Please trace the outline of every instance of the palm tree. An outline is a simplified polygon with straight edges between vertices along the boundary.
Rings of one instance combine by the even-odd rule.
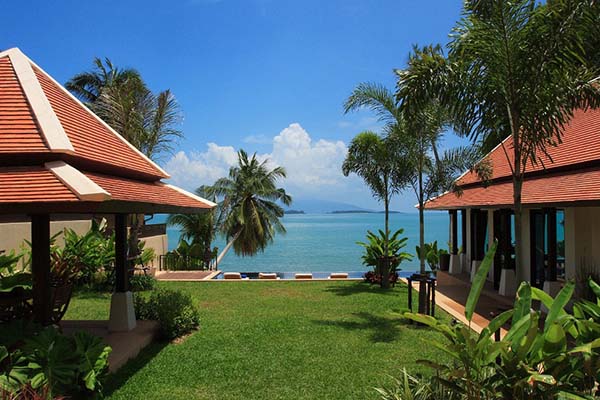
[[[363,133],[354,139],[349,150],[347,161],[351,161],[347,167],[348,172],[355,172],[364,179],[376,196],[383,200],[387,210],[386,199],[408,186],[412,187],[419,203],[419,236],[420,248],[424,248],[424,203],[435,194],[448,189],[455,176],[467,166],[471,167],[479,157],[479,150],[477,146],[455,148],[441,152],[439,143],[446,126],[447,116],[445,109],[438,104],[433,104],[424,112],[410,116],[402,112],[394,95],[382,85],[364,83],[357,86],[343,107],[347,112],[365,107],[371,109],[384,124],[385,140],[376,135]],[[426,274],[424,253],[420,259],[420,273]],[[424,309],[426,298],[420,299],[420,309]],[[345,162],[343,172],[347,175]],[[388,220],[386,212],[386,232]],[[419,291],[424,296],[425,290]]]
[[[522,271],[522,204],[521,195],[527,163],[536,164],[547,154],[547,149],[560,143],[562,128],[571,118],[575,109],[600,106],[600,88],[591,81],[599,72],[587,58],[585,40],[587,33],[597,28],[595,3],[561,0],[539,3],[532,0],[520,0],[509,2],[498,0],[468,1],[464,3],[463,17],[454,29],[447,59],[438,47],[420,57],[419,67],[399,72],[397,97],[401,100],[401,109],[410,113],[416,112],[433,99],[439,99],[448,107],[455,130],[475,141],[494,142],[510,137],[512,142],[510,146],[501,145],[511,167],[514,198],[516,253],[516,271]]]
[[[94,58],[94,69],[75,75],[64,86],[88,105],[87,106],[127,140],[149,158],[156,161],[163,155],[171,152],[174,141],[182,137],[182,133],[177,127],[181,119],[179,107],[173,96],[169,90],[154,94],[148,89],[140,74],[135,69],[121,69],[113,65],[110,59],[106,58],[104,62],[98,58]],[[143,215],[131,214],[129,220],[130,229],[129,246],[129,254],[138,254],[138,234],[139,228],[143,223]]]
[[[122,86],[126,83],[135,81],[142,82],[139,72],[134,69],[121,69],[116,67],[112,64],[111,60],[106,57],[104,61],[96,57],[93,61],[94,66],[93,70],[77,74],[70,79],[64,86],[83,101],[92,106],[98,99],[106,88],[116,86]]]
[[[346,113],[367,107],[376,114],[380,122],[384,123],[384,138],[371,131],[363,132],[357,135],[350,144],[346,158],[342,166],[342,171],[346,177],[351,173],[355,173],[363,179],[376,198],[383,202],[384,206],[385,230],[384,254],[388,255],[389,233],[389,207],[392,196],[398,193],[408,182],[408,178],[402,143],[397,140],[399,138],[398,131],[402,129],[403,125],[393,94],[382,85],[370,83],[362,83],[357,86],[344,104],[344,112]],[[385,264],[380,270],[382,277],[382,287],[389,288],[389,260],[385,259],[380,261]]]
[[[231,245],[237,255],[246,256],[252,256],[265,249],[273,240],[275,233],[285,233],[285,229],[280,220],[284,215],[284,210],[277,202],[287,206],[291,205],[292,199],[283,188],[276,188],[277,181],[286,177],[286,171],[282,166],[269,169],[267,160],[260,162],[254,153],[251,158],[241,149],[238,153],[238,165],[230,168],[228,177],[218,179],[210,189],[209,193],[222,200],[219,205],[222,214],[221,230],[230,242],[223,251],[226,252]],[[224,252],[218,257],[223,258]]]
[[[64,86],[87,104],[89,108],[149,158],[156,160],[172,151],[174,142],[181,137],[182,133],[177,127],[181,120],[181,116],[178,104],[169,89],[155,94],[150,91],[139,73],[133,69],[121,69],[113,65],[110,59],[101,60],[95,57],[93,70],[74,75]]]

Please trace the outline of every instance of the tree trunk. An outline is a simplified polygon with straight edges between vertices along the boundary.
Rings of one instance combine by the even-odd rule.
[[[141,226],[141,222],[144,218],[144,214],[130,214],[129,219],[129,223],[130,231],[129,229],[128,248],[128,257],[129,261],[127,266],[129,271],[133,270],[135,268],[137,259],[136,257],[139,255],[138,232]]]
[[[513,177],[513,189],[514,209],[515,231],[515,272],[517,277],[521,276],[523,264],[522,256],[523,252],[522,237],[522,201],[521,197],[523,181],[523,175],[520,174]]]
[[[229,241],[225,247],[218,256],[216,260],[216,265],[220,264],[222,260],[239,236],[241,232],[240,230],[230,241]]]
[[[425,276],[425,263],[424,240],[424,200],[422,167],[419,172],[419,246],[421,250],[420,253],[420,274]],[[424,280],[420,280],[419,285],[419,301],[418,312],[423,314],[426,313],[427,303],[426,283]]]
[[[385,229],[384,257],[380,266],[380,272],[382,276],[381,283],[381,287],[385,289],[389,289],[390,285],[389,274],[390,276],[390,270],[389,253],[388,255],[389,247],[389,201],[387,193],[384,200],[385,227]]]

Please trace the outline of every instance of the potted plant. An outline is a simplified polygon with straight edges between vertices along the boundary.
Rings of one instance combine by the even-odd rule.
[[[441,250],[438,250],[437,241],[432,242],[434,243],[425,243],[422,250],[419,246],[416,246],[416,253],[419,260],[422,256],[421,251],[423,251],[425,259],[429,267],[431,272],[435,276],[440,266],[440,256]],[[449,259],[448,262],[449,265]]]
[[[356,242],[366,249],[362,257],[363,264],[369,266],[374,267],[375,270],[370,274],[366,274],[365,278],[373,283],[378,282],[384,288],[388,288],[391,282],[395,283],[397,276],[397,272],[402,261],[412,259],[411,254],[401,251],[406,245],[408,238],[404,237],[400,238],[403,233],[404,229],[400,229],[390,236],[390,232],[386,235],[383,230],[378,230],[378,235],[368,230],[367,237],[367,242]]]
[[[449,252],[444,249],[440,249],[439,252],[439,266],[440,271],[449,271],[450,260],[450,256]]]

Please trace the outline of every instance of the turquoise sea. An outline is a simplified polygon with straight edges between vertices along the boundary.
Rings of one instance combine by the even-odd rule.
[[[231,248],[218,268],[224,271],[251,272],[332,272],[363,271],[369,270],[361,262],[362,247],[355,243],[364,240],[367,230],[383,229],[384,214],[307,214],[287,215],[282,219],[287,231],[286,235],[277,235],[274,241],[264,252],[252,257],[238,257]],[[449,218],[447,212],[427,212],[425,218],[425,242],[437,240],[440,247],[447,248],[449,228]],[[402,228],[409,241],[405,251],[414,254],[419,232],[418,214],[414,213],[390,214],[391,231]],[[176,249],[180,234],[177,228],[168,227],[169,249]],[[402,271],[417,271],[419,262],[414,261],[401,264]],[[214,245],[223,248],[225,244],[224,239],[218,239]]]

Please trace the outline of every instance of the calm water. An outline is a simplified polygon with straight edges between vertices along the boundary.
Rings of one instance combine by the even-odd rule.
[[[303,215],[287,215],[282,219],[288,234],[276,236],[274,243],[263,252],[253,257],[237,257],[232,248],[218,267],[224,271],[253,272],[279,271],[284,272],[316,272],[323,271],[336,272],[365,271],[369,269],[361,264],[362,249],[355,241],[364,241],[367,230],[383,228],[384,218],[383,214],[307,214]],[[428,212],[425,217],[425,242],[437,240],[440,247],[447,248],[449,225],[448,213],[443,212]],[[391,231],[404,227],[404,234],[409,240],[405,251],[414,254],[418,239],[418,214],[391,214],[390,219]],[[179,231],[175,228],[168,228],[170,250],[176,248],[179,238]],[[414,271],[418,269],[418,262],[413,261],[401,264],[402,271]],[[221,238],[215,245],[222,249],[226,243]]]

